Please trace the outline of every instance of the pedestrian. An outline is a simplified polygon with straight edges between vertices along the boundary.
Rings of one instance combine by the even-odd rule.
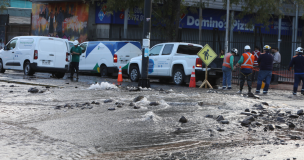
[[[255,50],[251,53],[254,55],[255,59],[254,58],[253,72],[252,81],[253,81],[257,80],[259,68],[259,66],[258,61],[257,63],[259,57],[261,53],[260,52],[260,48],[257,46],[255,46]]]
[[[280,56],[279,49],[277,48],[273,48],[272,51],[274,57],[273,66],[272,82],[272,84],[278,84],[278,81],[279,77],[278,72],[280,68],[281,58],[281,54]]]
[[[77,77],[78,80],[78,76],[79,66],[80,56],[82,53],[81,47],[78,46],[79,43],[78,40],[76,40],[72,43],[75,45],[71,48],[70,52],[72,56],[72,62],[71,60],[70,65],[71,73],[70,78],[73,79],[73,75],[74,75],[76,69]]]
[[[225,56],[224,50],[222,48],[220,51],[220,58],[224,58]]]
[[[235,48],[233,48],[232,50],[231,48],[231,53],[226,53],[224,58],[222,67],[223,75],[223,85],[222,89],[226,89],[226,84],[228,90],[232,89],[231,86],[232,72],[234,69],[233,62],[234,64],[234,56],[236,56],[238,52],[239,51]]]
[[[301,80],[303,85],[302,84],[301,94],[303,94],[304,96],[304,63],[303,48],[299,47],[296,50],[296,54],[292,59],[289,65],[289,70],[290,72],[293,66],[294,68],[294,82],[293,95],[296,95],[298,88],[298,86]]]
[[[269,45],[265,45],[263,48],[263,53],[259,56],[258,61],[257,61],[260,66],[260,70],[258,76],[257,86],[256,90],[256,94],[258,94],[260,93],[260,89],[262,84],[262,82],[265,78],[265,86],[263,90],[263,94],[267,94],[271,79],[272,75],[273,65],[274,58],[272,54],[270,52],[271,47]]]
[[[241,94],[242,92],[243,88],[246,78],[247,80],[248,90],[248,94],[253,94],[251,93],[252,83],[252,74],[254,59],[254,57],[250,52],[251,49],[249,45],[246,45],[244,48],[245,53],[243,53],[240,59],[236,65],[236,67],[241,66],[240,81],[240,90],[236,93]]]

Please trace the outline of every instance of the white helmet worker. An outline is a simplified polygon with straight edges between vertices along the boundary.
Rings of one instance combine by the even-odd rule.
[[[251,49],[249,45],[247,45],[243,48],[246,50],[250,50]]]
[[[231,52],[236,54],[234,55],[237,55],[238,51],[236,48],[235,48],[231,49]]]
[[[75,40],[73,43],[74,45],[78,45],[79,44],[78,40]]]
[[[299,47],[294,51],[298,52],[303,53],[303,48],[301,47]]]

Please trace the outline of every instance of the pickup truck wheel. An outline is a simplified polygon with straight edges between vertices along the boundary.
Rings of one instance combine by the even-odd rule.
[[[172,76],[174,84],[179,85],[185,84],[184,83],[185,75],[183,70],[182,68],[179,68],[175,69],[173,73],[173,78]]]
[[[24,75],[29,76],[33,75],[35,73],[30,66],[30,64],[27,60],[27,62],[25,62],[24,69]]]
[[[57,78],[63,78],[65,74],[66,73],[56,73],[53,75]]]
[[[130,69],[130,73],[129,77],[130,75],[130,80],[133,82],[138,82],[140,75],[139,68],[136,66],[132,66]]]
[[[4,73],[5,71],[5,69],[3,69],[3,63],[1,59],[0,61],[0,73]]]
[[[108,70],[106,66],[104,65],[103,64],[100,68],[100,73],[101,77],[107,77],[108,75]]]

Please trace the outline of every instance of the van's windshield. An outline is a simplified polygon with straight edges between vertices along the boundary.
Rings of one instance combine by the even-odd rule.
[[[190,45],[179,45],[178,50],[177,48],[177,53],[192,55],[197,55],[197,53],[203,48],[201,47]]]

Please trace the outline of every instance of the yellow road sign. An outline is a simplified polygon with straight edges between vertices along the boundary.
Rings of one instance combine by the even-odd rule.
[[[207,67],[217,56],[217,55],[213,50],[207,43],[197,54],[200,58],[205,64]]]

